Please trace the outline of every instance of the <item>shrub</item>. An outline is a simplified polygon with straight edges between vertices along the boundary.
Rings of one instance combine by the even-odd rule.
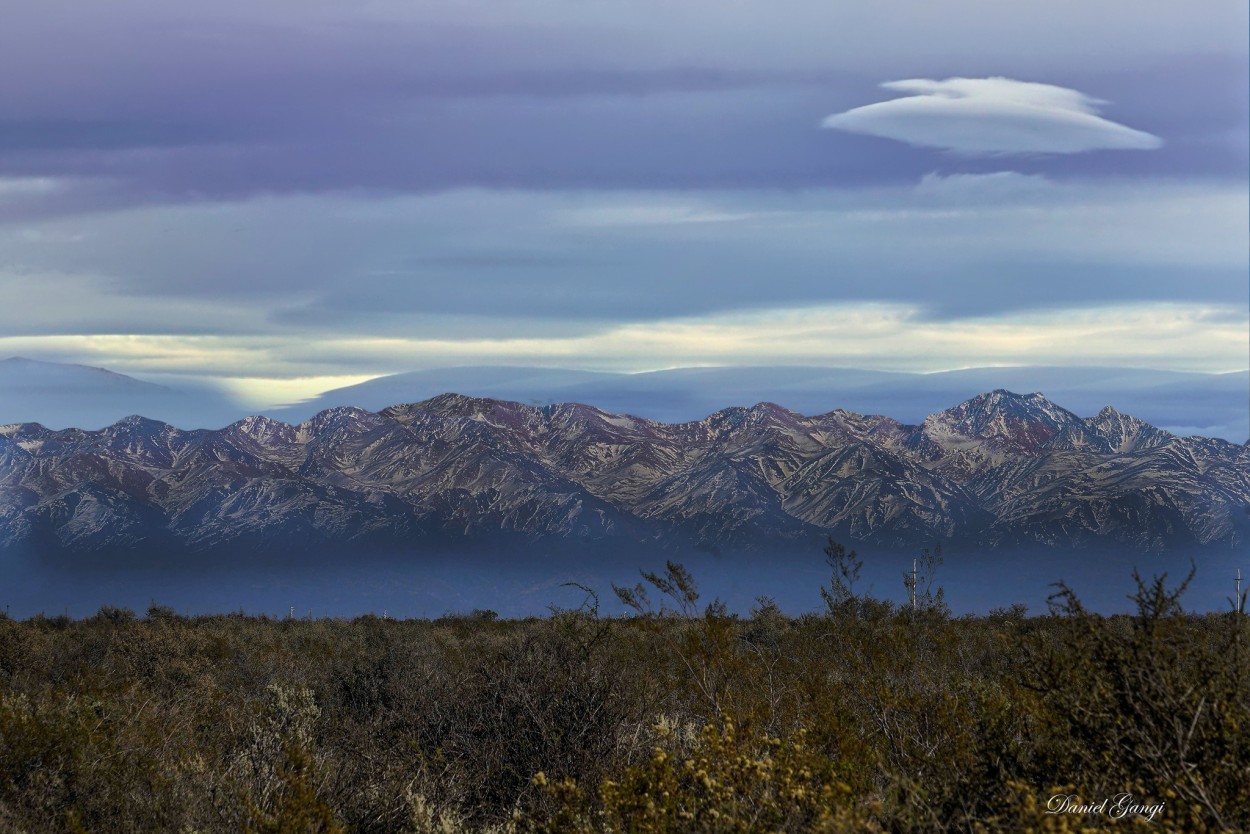
[[[805,731],[800,730],[785,739],[765,737],[753,741],[739,737],[730,718],[718,725],[706,725],[696,748],[687,756],[678,756],[659,746],[645,764],[627,769],[619,780],[607,779],[599,785],[599,807],[592,806],[573,779],[551,782],[541,771],[534,780],[554,801],[557,807],[549,818],[533,826],[537,832],[603,832],[607,834],[664,834],[695,831],[710,834],[747,834],[758,831],[781,832],[818,832],[881,831],[873,803],[858,803],[850,786],[838,778],[836,763],[807,744]]]

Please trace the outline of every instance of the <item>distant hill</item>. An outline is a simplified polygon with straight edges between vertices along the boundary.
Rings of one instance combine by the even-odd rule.
[[[0,423],[37,422],[52,428],[102,428],[128,415],[140,414],[190,427],[219,427],[240,418],[241,406],[212,391],[179,389],[151,383],[101,368],[75,364],[59,363],[13,357],[0,361]]]

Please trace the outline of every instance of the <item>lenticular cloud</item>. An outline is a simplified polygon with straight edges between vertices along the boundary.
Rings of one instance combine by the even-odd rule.
[[[983,79],[953,78],[944,80],[914,79],[884,83],[883,88],[911,95],[852,109],[826,118],[823,127],[893,139],[915,145],[973,154],[1075,153],[1103,149],[1155,149],[1163,143],[1158,137],[1100,117],[1096,109],[1104,102],[1068,88],[996,77]]]

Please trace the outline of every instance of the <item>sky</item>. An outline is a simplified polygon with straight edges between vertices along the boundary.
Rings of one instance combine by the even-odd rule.
[[[499,364],[633,371],[700,365],[822,365],[923,372],[994,365],[1110,365],[1218,372],[1250,366],[1250,60],[1245,0],[1208,0],[1197,7],[1166,0],[988,0],[836,2],[825,0],[422,0],[113,1],[46,0],[6,8],[0,37],[0,354],[97,365],[150,379],[196,378],[283,400],[389,373],[441,366]]]

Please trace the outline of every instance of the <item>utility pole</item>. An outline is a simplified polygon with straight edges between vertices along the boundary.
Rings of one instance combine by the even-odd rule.
[[[1236,582],[1235,586],[1234,607],[1235,611],[1240,614],[1244,612],[1241,590],[1241,582],[1242,578],[1240,566],[1239,567],[1235,578]]]
[[[917,606],[917,559],[913,557],[913,569],[911,579],[911,584],[910,588],[911,592],[911,606],[913,611],[915,611]]]

